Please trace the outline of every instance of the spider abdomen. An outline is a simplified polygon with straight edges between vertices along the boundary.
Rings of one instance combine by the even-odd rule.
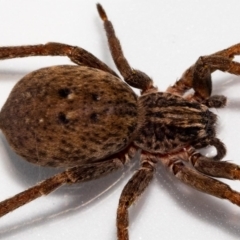
[[[190,102],[181,97],[179,97],[169,93],[160,93],[153,93],[141,96],[139,100],[139,103],[141,111],[144,116],[144,124],[140,127],[138,135],[134,142],[138,146],[146,151],[160,153],[162,154],[174,152],[188,145],[197,146],[199,142],[204,143],[200,146],[207,145],[207,139],[212,139],[215,135],[215,129],[216,115],[210,111],[206,106],[196,102]]]
[[[68,167],[99,160],[121,150],[128,144],[137,125],[137,97],[128,85],[112,75],[108,73],[92,68],[80,66],[72,66],[58,66],[40,69],[29,74],[16,84],[0,113],[0,126],[10,144],[18,154],[29,161],[40,165],[49,166],[57,166]]]

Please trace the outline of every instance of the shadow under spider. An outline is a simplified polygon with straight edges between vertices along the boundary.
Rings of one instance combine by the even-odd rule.
[[[118,184],[124,179],[129,179],[133,173],[133,167],[135,170],[137,161],[133,160],[128,167],[127,165],[122,169],[99,179],[94,180],[87,182],[74,185],[63,186],[47,197],[48,197],[51,202],[50,196],[57,195],[56,197],[69,196],[66,201],[57,202],[56,206],[50,209],[46,207],[42,209],[40,214],[31,214],[31,220],[27,218],[18,219],[14,219],[11,223],[0,228],[0,239],[6,239],[6,238],[17,234],[34,226],[34,227],[45,224],[51,223],[56,217],[61,219],[77,214],[81,215],[81,211],[84,211],[86,206],[90,207],[99,201],[104,201],[105,196],[111,195],[112,192],[117,190]],[[23,189],[27,189],[38,182],[43,180],[59,172],[62,172],[62,169],[57,169],[37,166],[26,161],[14,153],[10,148],[2,134],[0,136],[2,144],[8,155],[8,162],[5,162],[3,168],[10,169],[9,173],[16,183],[21,184]],[[0,219],[2,221],[5,219]]]

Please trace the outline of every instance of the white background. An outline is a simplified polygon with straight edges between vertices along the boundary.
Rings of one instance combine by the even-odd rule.
[[[119,1],[102,0],[101,2],[113,23],[127,58],[132,66],[144,71],[153,78],[159,89],[163,91],[180,77],[183,71],[194,62],[200,55],[209,54],[240,42],[240,27],[239,0],[226,1],[186,0]],[[0,219],[0,239],[51,240],[60,239],[80,240],[97,239],[111,240],[116,238],[115,218],[119,196],[122,189],[132,174],[132,170],[125,173],[121,181],[117,181],[123,173],[119,172],[100,180],[76,186],[66,187],[48,196],[37,200]],[[167,240],[210,239],[231,240],[240,238],[240,208],[226,201],[211,197],[185,186],[175,179],[159,164],[156,177],[146,192],[130,210],[130,239]],[[109,53],[102,25],[95,7],[95,1],[90,0],[86,1],[77,0],[5,1],[1,0],[0,5],[0,27],[1,31],[0,46],[45,43],[49,41],[56,41],[80,46],[91,52],[115,69]],[[215,94],[224,94],[230,98],[226,109],[214,111],[219,115],[218,135],[228,146],[228,153],[225,159],[232,160],[240,164],[240,128],[239,124],[240,112],[240,100],[239,96],[240,86],[239,77],[217,72],[213,76]],[[38,167],[27,163],[11,151],[1,133],[0,144],[0,199],[4,199],[28,188],[56,172],[54,170]],[[14,84],[23,76],[33,70],[45,66],[71,63],[67,58],[46,57],[36,58],[9,60],[0,62],[0,105],[2,106]],[[234,188],[240,190],[240,182],[226,181]],[[101,195],[105,189],[117,182],[110,190]],[[207,149],[206,154],[214,153],[213,149]]]

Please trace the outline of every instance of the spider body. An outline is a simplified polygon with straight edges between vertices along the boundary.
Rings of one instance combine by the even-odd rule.
[[[67,56],[80,67],[67,65],[44,68],[33,72],[24,77],[14,88],[0,113],[0,127],[10,144],[17,153],[29,161],[43,166],[66,167],[65,170],[10,198],[0,202],[0,217],[41,196],[46,195],[65,184],[73,184],[99,178],[118,169],[131,160],[137,151],[141,149],[140,160],[140,166],[125,186],[120,197],[117,212],[117,234],[118,240],[129,240],[128,229],[129,224],[128,209],[144,191],[153,178],[157,162],[161,162],[165,166],[182,182],[198,190],[229,201],[240,206],[240,193],[232,189],[226,184],[215,179],[219,177],[235,180],[240,178],[240,166],[226,161],[215,161],[222,159],[226,152],[225,146],[216,136],[215,128],[217,116],[208,109],[212,107],[218,108],[226,106],[226,96],[211,96],[212,85],[211,74],[216,70],[226,71],[233,74],[240,75],[240,63],[233,61],[234,55],[240,55],[240,43],[213,54],[201,57],[183,73],[181,78],[164,92],[160,92],[154,87],[152,79],[142,72],[131,67],[125,57],[113,27],[101,5],[97,4],[98,13],[103,21],[112,57],[125,82],[121,80],[115,72],[89,52],[81,48],[59,43],[51,43],[36,45],[9,47],[0,47],[0,59],[34,56]],[[201,154],[196,150],[207,146],[214,146],[217,152],[215,157],[207,157]],[[129,86],[141,89],[141,96],[137,96]],[[192,88],[193,94],[187,93]]]
[[[0,124],[2,130],[15,152],[30,162],[43,166],[71,167],[100,160],[120,151],[132,141],[140,148],[149,152],[164,154],[172,153],[179,150],[188,145],[197,146],[203,147],[209,145],[209,140],[215,137],[215,126],[216,116],[202,104],[190,102],[181,97],[176,96],[170,93],[150,93],[138,98],[127,84],[108,73],[95,69],[85,67],[65,65],[66,66],[57,66],[40,69],[27,75],[17,83],[1,111]]]

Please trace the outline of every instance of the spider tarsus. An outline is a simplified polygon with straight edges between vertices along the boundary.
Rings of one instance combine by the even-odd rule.
[[[108,19],[107,15],[105,11],[100,3],[97,3],[97,9],[100,16],[103,21],[109,20]]]

